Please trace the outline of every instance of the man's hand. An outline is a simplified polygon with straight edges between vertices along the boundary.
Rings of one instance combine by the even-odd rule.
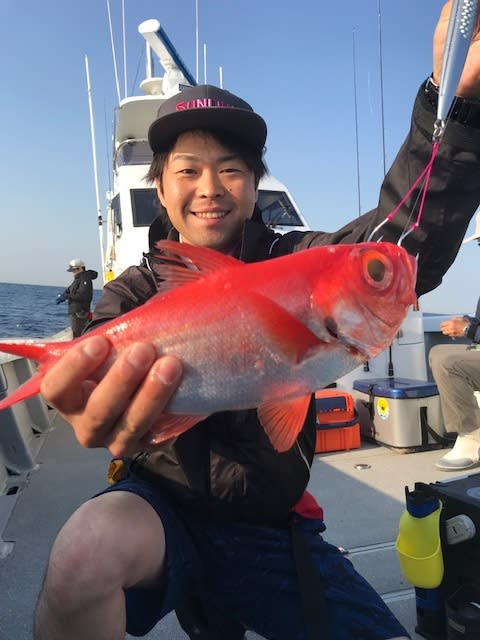
[[[453,338],[460,337],[464,337],[464,331],[466,326],[468,326],[468,322],[462,317],[455,317],[451,319],[440,323],[440,329],[443,334]]]
[[[459,84],[456,91],[456,95],[462,97],[480,98],[480,27],[479,16],[477,16],[477,23]],[[451,0],[443,6],[440,17],[435,30],[433,44],[433,80],[438,84],[441,78],[441,70],[449,19],[452,6],[452,0]]]
[[[110,349],[110,343],[103,336],[92,336],[73,346],[64,356],[45,376],[41,384],[41,392],[47,403],[56,409],[70,423],[80,444],[86,447],[107,447],[114,457],[131,454],[145,449],[143,438],[148,442],[148,432],[153,424],[157,423],[169,400],[178,387],[182,374],[182,368],[179,360],[169,355],[157,360],[155,347],[148,343],[134,343],[122,353],[97,383],[98,370],[106,362]]]

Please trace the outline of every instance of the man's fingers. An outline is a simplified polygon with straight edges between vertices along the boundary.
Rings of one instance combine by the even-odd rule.
[[[110,431],[116,429],[116,423],[123,420],[122,414],[125,412],[138,388],[142,383],[156,357],[156,350],[152,344],[142,343],[136,343],[127,348],[115,361],[91,393],[85,408],[85,412],[82,418],[82,434],[77,433],[80,442],[85,446],[95,446],[104,445]]]
[[[42,381],[40,390],[46,401],[60,411],[66,410],[70,412],[76,410],[80,410],[85,400],[81,386],[82,382],[94,373],[107,357],[110,349],[110,342],[102,336],[92,336],[71,347],[60,360],[45,375]]]
[[[164,410],[178,386],[182,375],[182,369],[180,361],[174,357],[166,356],[154,364],[133,397],[128,407],[116,424],[108,438],[106,444],[113,455],[124,455],[138,450],[138,444]]]

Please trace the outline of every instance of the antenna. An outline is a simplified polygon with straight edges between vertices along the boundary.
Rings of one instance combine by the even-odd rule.
[[[383,175],[385,176],[386,172],[385,145],[385,137],[384,114],[384,101],[383,78],[383,62],[382,45],[381,22],[381,15],[380,0],[377,0],[378,14],[378,22],[379,44],[379,54],[380,76],[380,85],[381,107],[381,120],[382,142]]]
[[[221,65],[219,68],[219,85],[223,90],[223,69]]]
[[[126,48],[126,44],[125,21],[125,4],[124,0],[122,0],[122,26],[123,48],[123,57],[124,79],[124,97],[126,98],[128,93],[127,84],[127,69]]]
[[[101,254],[102,274],[104,271],[104,262],[103,239],[103,224],[99,193],[98,174],[96,156],[96,147],[94,126],[92,102],[92,96],[89,69],[88,58],[85,54],[85,62],[89,110],[92,148],[93,164],[97,212],[97,216],[99,231],[100,248]]]
[[[195,0],[195,6],[196,10],[195,15],[195,26],[196,24],[195,31],[195,83],[198,84],[199,62],[199,23],[198,4],[198,0]]]
[[[355,32],[354,29],[352,33],[353,57],[353,78],[354,100],[355,128],[356,157],[357,183],[358,214],[359,218],[361,214],[360,180],[359,159],[359,147],[358,124],[357,92],[356,73],[356,60],[355,37]]]
[[[109,0],[106,0],[109,23],[110,36],[112,53],[114,68],[114,72],[116,85],[118,102],[120,102],[121,98],[120,94],[119,81],[117,67],[115,49],[113,39],[111,16]]]
[[[170,40],[158,21],[159,20],[151,19],[141,23],[138,28],[139,33],[143,36],[153,52],[158,56],[160,63],[167,73],[173,74],[177,72],[180,74],[177,78],[177,82],[187,83],[191,86],[195,86],[196,82],[177,52]]]
[[[204,43],[203,48],[204,68],[204,84],[207,84],[207,47],[206,43]]]

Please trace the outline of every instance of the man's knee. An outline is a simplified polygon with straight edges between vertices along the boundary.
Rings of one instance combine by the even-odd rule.
[[[454,345],[439,344],[432,347],[429,353],[429,364],[434,376],[437,375],[443,371],[447,371],[449,367],[457,361],[459,357],[459,353],[454,347]]]
[[[142,558],[148,554],[148,548],[142,548],[142,508],[145,509],[147,525],[151,527],[151,508],[137,496],[115,492],[98,497],[83,504],[70,518],[60,532],[52,548],[45,585],[44,589],[63,602],[63,607],[67,608],[99,598],[103,598],[111,592],[151,577],[142,571],[142,567],[153,565],[153,559],[160,557],[159,566],[165,549],[156,549],[154,558]],[[132,517],[131,509],[132,501],[136,510],[132,516],[137,525],[133,531],[124,526],[125,518]],[[160,521],[156,515],[153,522],[158,521],[158,526],[163,533]],[[161,537],[157,531],[156,542],[161,543]]]

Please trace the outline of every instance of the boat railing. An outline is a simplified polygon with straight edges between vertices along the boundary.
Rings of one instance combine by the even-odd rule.
[[[29,473],[35,469],[37,456],[44,442],[46,435],[52,428],[53,411],[39,394],[0,412],[0,558],[8,552],[8,543],[4,543],[1,537],[1,533],[15,503],[16,498],[27,481]],[[0,400],[5,398],[36,373],[37,364],[29,359],[4,354],[0,354]],[[48,340],[64,341],[71,338],[71,329],[66,329],[48,338]]]

